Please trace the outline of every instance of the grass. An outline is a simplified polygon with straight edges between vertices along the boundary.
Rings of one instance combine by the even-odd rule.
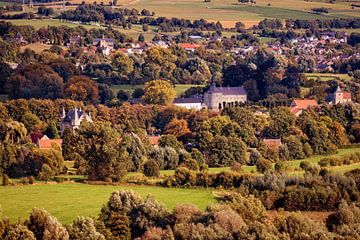
[[[350,81],[351,79],[351,77],[347,74],[339,74],[321,73],[304,73],[305,76],[310,80],[315,80],[319,77],[321,81],[327,81],[336,80],[338,79],[342,81]]]
[[[83,24],[79,24],[68,22],[61,21],[57,19],[51,19],[39,20],[35,19],[31,20],[25,19],[26,20],[20,19],[22,20],[5,20],[14,24],[15,25],[28,25],[32,26],[36,29],[42,28],[44,27],[45,28],[49,26],[67,26],[71,28],[75,28],[81,26],[87,29],[97,28],[98,29],[105,29],[105,27],[99,26],[87,25]]]
[[[325,19],[329,19],[333,18],[332,16],[324,15],[320,15],[302,11],[298,10],[282,8],[272,7],[260,6],[238,5],[232,5],[234,6],[220,7],[220,9],[226,9],[239,11],[244,12],[248,12],[256,14],[263,18],[289,19],[293,18],[306,20]]]
[[[74,183],[69,184],[58,184],[38,185],[22,186],[0,187],[0,204],[3,211],[2,214],[10,218],[13,222],[19,219],[23,220],[27,218],[32,208],[37,207],[44,208],[56,217],[63,223],[70,223],[78,216],[91,216],[96,217],[100,211],[101,208],[109,198],[111,193],[121,189],[128,190],[132,190],[144,197],[150,194],[157,200],[165,204],[168,209],[174,208],[177,204],[186,203],[191,203],[204,210],[207,205],[217,202],[216,201],[210,189],[187,189],[167,188],[147,186],[114,186],[92,185]]]
[[[111,86],[111,90],[116,94],[119,90],[123,90],[129,92],[130,94],[137,88],[142,88],[145,86],[141,85],[135,85],[124,84],[120,85],[113,85]],[[176,84],[175,86],[175,90],[178,97],[188,89],[191,87],[195,87],[199,86],[203,87],[203,85],[182,84],[181,84]]]
[[[0,94],[0,102],[4,102],[4,101],[8,100],[8,95],[6,95]]]
[[[0,1],[0,7],[6,6],[7,5],[11,5],[15,3],[8,2],[4,2]]]
[[[327,157],[322,155],[316,155],[318,156],[313,156],[309,158],[298,160],[287,161],[287,162],[291,168],[290,174],[297,173],[292,171],[296,170],[295,169],[300,167],[300,163],[303,161],[308,161],[313,164],[317,164],[322,158]],[[360,163],[349,165],[330,167],[329,166],[329,170],[338,172],[342,173],[343,172],[352,170],[358,168],[360,168]],[[354,153],[360,152],[360,148],[351,148],[347,149],[339,149],[337,153],[330,156],[341,156],[349,154]],[[209,168],[209,172],[212,173],[218,173],[226,171],[231,171],[230,167],[223,167],[219,168]],[[256,167],[254,166],[244,166],[242,169],[244,173],[250,173],[256,171]],[[173,175],[176,172],[173,170],[162,170],[161,173],[162,175],[169,176]],[[274,163],[273,166],[274,168]]]

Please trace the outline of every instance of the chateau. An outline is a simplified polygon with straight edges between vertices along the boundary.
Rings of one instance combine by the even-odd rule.
[[[66,127],[70,127],[70,129],[74,130],[79,128],[82,121],[87,120],[85,121],[93,122],[91,117],[90,113],[88,114],[80,109],[74,108],[76,109],[71,110],[66,113],[66,112],[64,108],[63,109],[61,117],[61,133],[62,135]]]
[[[207,92],[205,92],[204,97],[204,105],[209,109],[215,110],[219,110],[228,106],[236,105],[240,103],[243,103],[247,101],[247,94],[243,87],[216,87],[215,83],[214,82]]]

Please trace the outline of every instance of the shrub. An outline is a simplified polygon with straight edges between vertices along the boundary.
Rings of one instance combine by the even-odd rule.
[[[236,162],[234,162],[231,167],[230,169],[235,172],[241,172],[242,170],[242,165],[240,163]]]
[[[55,175],[51,168],[47,164],[43,164],[41,168],[40,176],[39,176],[41,180],[46,181],[48,181],[54,177]]]
[[[262,160],[257,161],[256,166],[257,171],[261,173],[265,173],[267,171],[271,169],[271,163],[272,165],[271,161],[264,159],[260,159]]]
[[[143,172],[145,176],[152,177],[158,177],[160,173],[160,168],[158,164],[158,163],[153,160],[149,160],[145,162],[143,166]]]
[[[3,174],[2,179],[2,185],[4,186],[8,186],[10,183],[10,179],[7,174]]]
[[[187,160],[180,165],[182,167],[188,168],[190,170],[194,171],[198,171],[199,169],[199,165],[197,161],[193,159],[189,159]]]

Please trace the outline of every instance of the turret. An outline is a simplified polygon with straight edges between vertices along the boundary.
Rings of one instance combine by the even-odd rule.
[[[66,117],[66,113],[64,107],[62,109],[61,119],[64,119]]]
[[[78,110],[76,107],[75,110],[73,111],[75,111],[74,115],[74,119],[75,125],[77,123],[79,118],[78,117]]]

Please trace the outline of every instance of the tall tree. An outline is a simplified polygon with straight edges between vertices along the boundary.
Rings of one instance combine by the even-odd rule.
[[[167,105],[173,102],[174,99],[176,95],[176,93],[173,86],[167,81],[163,80],[155,80],[148,82],[145,85],[145,89],[144,87],[145,92],[142,98],[146,102],[150,104],[154,104]]]

